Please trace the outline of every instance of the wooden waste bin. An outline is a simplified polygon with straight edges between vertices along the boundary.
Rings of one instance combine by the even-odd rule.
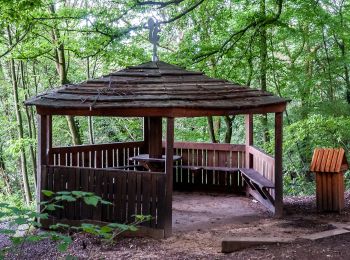
[[[316,173],[316,197],[317,209],[320,211],[341,211],[344,207],[344,173],[348,168],[348,164],[346,158],[344,149],[340,148],[339,149],[323,148],[316,148],[313,155],[312,162],[310,167],[310,171]]]

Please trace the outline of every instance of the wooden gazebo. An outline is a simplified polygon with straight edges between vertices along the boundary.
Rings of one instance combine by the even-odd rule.
[[[95,209],[84,205],[80,202],[69,203],[66,208],[53,212],[51,221],[84,222],[88,221],[125,223],[132,221],[135,214],[152,215],[152,220],[144,225],[144,230],[148,230],[153,235],[160,237],[170,236],[172,228],[172,189],[184,190],[221,191],[235,193],[248,193],[252,195],[277,215],[282,214],[283,201],[282,178],[282,123],[287,101],[270,93],[233,84],[224,80],[210,78],[199,72],[188,71],[163,62],[150,62],[127,68],[97,79],[92,79],[79,84],[72,84],[38,95],[25,103],[36,106],[38,115],[38,170],[37,183],[38,191],[45,189],[54,191],[69,190],[81,190],[93,192],[105,199],[111,201],[114,205],[102,205]],[[144,140],[139,142],[116,143],[62,147],[52,147],[52,115],[97,116],[144,117]],[[246,114],[246,141],[245,145],[197,143],[174,143],[174,118],[181,117],[220,116]],[[274,158],[253,146],[253,114],[265,114],[275,113],[275,152]],[[162,141],[162,118],[166,118],[166,139]],[[45,199],[39,191],[39,200]]]

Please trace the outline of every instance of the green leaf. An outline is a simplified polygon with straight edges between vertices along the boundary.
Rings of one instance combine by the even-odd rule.
[[[108,226],[112,228],[119,228],[117,227],[121,224],[117,223],[109,223]]]
[[[70,195],[60,195],[62,196],[57,196],[55,199],[58,201],[63,201],[72,202],[76,201],[76,198]]]
[[[61,241],[57,246],[58,250],[62,252],[65,252],[68,248],[68,247],[72,242],[72,240],[70,236],[66,236],[59,233],[54,232],[50,232],[51,239],[54,241]]]
[[[6,208],[8,208],[10,205],[7,203],[0,203],[0,207],[1,209]]]
[[[9,229],[0,229],[0,234],[13,235],[17,232],[16,231]]]
[[[15,245],[18,245],[22,243],[25,238],[23,237],[12,237],[10,238],[11,242]]]
[[[55,204],[48,204],[46,208],[46,210],[50,211],[54,211],[56,209]]]
[[[14,219],[14,222],[18,225],[20,225],[27,224],[29,220],[28,218],[21,217],[17,217],[19,218]]]
[[[129,225],[125,224],[114,223],[116,228],[121,229],[119,230],[124,231],[129,230]]]
[[[56,229],[63,228],[67,228],[71,227],[67,224],[58,223],[54,225],[52,225],[48,228],[54,230]]]
[[[0,212],[0,218],[2,218],[9,215],[8,213],[4,212]]]
[[[48,213],[42,213],[34,212],[30,212],[28,215],[28,217],[33,218],[37,218],[48,219],[49,216]]]
[[[73,193],[71,194],[79,198],[83,197],[85,194],[85,192],[81,191],[74,191],[70,192]]]
[[[42,226],[43,225],[39,222],[33,221],[32,225],[37,228],[41,228]]]
[[[55,194],[53,191],[46,190],[42,190],[42,192],[45,196],[50,197]]]
[[[64,242],[60,243],[59,243],[57,247],[57,248],[60,252],[64,252],[67,251],[68,247],[69,247],[70,243]]]
[[[114,230],[110,227],[108,226],[104,226],[102,227],[101,228],[101,232],[105,233],[109,233]]]
[[[137,227],[133,225],[129,225],[129,230],[133,232],[137,231],[139,229]]]
[[[139,222],[143,222],[148,221],[152,219],[152,216],[150,215],[134,215],[136,221]]]
[[[25,239],[30,242],[34,242],[41,241],[43,238],[40,236],[33,235],[29,236]]]
[[[100,233],[100,229],[99,231],[100,227],[97,225],[90,224],[86,223],[82,223],[84,224],[81,224],[81,227],[84,232],[89,233],[95,235],[99,235]]]
[[[71,195],[71,192],[67,191],[60,191],[55,194],[62,195]]]
[[[101,199],[100,203],[106,205],[112,205],[114,204],[108,201],[102,200]]]
[[[88,205],[93,205],[95,208],[97,205],[99,200],[98,197],[94,196],[90,196],[88,197],[84,197],[84,202]]]

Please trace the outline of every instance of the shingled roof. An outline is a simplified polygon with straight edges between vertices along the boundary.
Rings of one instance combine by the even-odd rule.
[[[331,172],[335,173],[338,172],[345,171],[349,168],[348,165],[345,153],[345,150],[342,148],[315,148],[312,160],[310,167],[310,171],[313,172]]]
[[[152,116],[199,116],[233,114],[279,112],[284,111],[287,101],[270,93],[234,84],[224,80],[207,77],[201,72],[188,71],[176,66],[161,62],[148,62],[137,66],[133,66],[110,74],[97,79],[93,79],[77,84],[71,84],[46,92],[26,101],[26,105],[35,105],[38,109],[38,113],[45,114],[99,115]]]

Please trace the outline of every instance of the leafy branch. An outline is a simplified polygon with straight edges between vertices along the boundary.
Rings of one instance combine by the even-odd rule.
[[[213,55],[218,53],[222,53],[224,54],[228,52],[237,42],[241,40],[241,39],[246,33],[248,31],[253,28],[258,28],[271,24],[275,23],[279,18],[282,12],[283,2],[283,0],[278,0],[277,5],[278,7],[277,12],[274,16],[261,18],[254,20],[239,30],[231,34],[231,36],[218,48],[214,50],[194,57],[195,62],[199,62]]]
[[[186,0],[172,0],[164,2],[150,1],[140,1],[138,0],[136,1],[137,5],[144,6],[149,5],[154,6],[158,6],[158,8],[163,8],[173,4],[178,4]]]

